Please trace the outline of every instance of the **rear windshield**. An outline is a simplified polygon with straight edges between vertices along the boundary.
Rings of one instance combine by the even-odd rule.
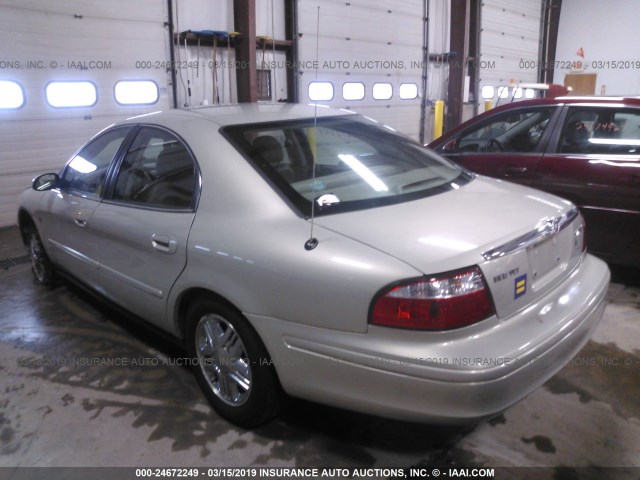
[[[315,215],[321,215],[374,207],[407,201],[454,189],[470,181],[472,176],[461,168],[415,142],[363,117],[355,116],[296,120],[276,123],[246,124],[226,127],[221,131],[235,146],[303,215],[310,216],[312,202],[315,202]]]

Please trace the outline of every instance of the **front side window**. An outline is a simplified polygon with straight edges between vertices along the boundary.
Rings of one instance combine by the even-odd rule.
[[[132,127],[120,127],[104,133],[87,144],[66,166],[61,178],[61,188],[87,196],[100,197],[104,192],[104,185],[109,167],[115,155],[130,131]]]
[[[561,153],[602,154],[640,154],[640,111],[633,109],[620,109],[601,107],[578,107],[570,109],[563,130],[559,149]]]
[[[464,132],[457,140],[453,149],[448,151],[452,153],[471,152],[513,152],[526,153],[535,151],[552,115],[556,107],[548,108],[526,109],[502,113]]]
[[[254,124],[226,127],[223,132],[242,154],[306,215],[311,213],[311,202],[316,201],[318,215],[359,209],[402,202],[450,190],[470,181],[472,177],[460,168],[411,140],[358,116],[343,118],[319,118],[315,124],[312,118],[272,124]]]
[[[143,127],[138,134],[124,157],[118,172],[112,196],[114,200],[146,206],[159,208],[178,209],[192,209],[192,202],[195,190],[195,164],[189,151],[179,139],[168,131],[151,127]]]

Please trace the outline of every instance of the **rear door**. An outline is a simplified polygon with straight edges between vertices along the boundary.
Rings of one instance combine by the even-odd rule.
[[[99,262],[101,292],[115,302],[132,312],[156,324],[164,319],[168,293],[185,266],[187,257],[187,240],[194,217],[199,185],[199,175],[194,159],[188,148],[175,134],[159,127],[143,126],[139,130],[116,171],[105,199],[95,210],[90,227],[90,240],[91,256]]]
[[[534,106],[514,109],[498,113],[464,130],[442,147],[441,153],[477,173],[529,185],[533,183],[537,167],[546,147],[554,123],[556,122],[559,108],[555,106]]]
[[[586,220],[589,246],[591,251],[625,263],[640,265],[640,247],[636,244],[640,234],[640,109],[618,105],[593,105],[565,105],[561,122],[540,165],[534,186],[566,198],[580,206]]]

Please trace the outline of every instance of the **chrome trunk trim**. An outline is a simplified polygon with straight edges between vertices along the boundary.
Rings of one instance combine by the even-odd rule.
[[[558,217],[546,219],[542,220],[534,230],[504,244],[486,251],[482,253],[483,258],[488,261],[525,249],[529,246],[546,239],[559,232],[563,229],[571,224],[579,214],[578,207],[573,207],[572,209]]]

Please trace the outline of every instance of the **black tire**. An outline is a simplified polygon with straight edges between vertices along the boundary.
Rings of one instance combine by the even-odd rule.
[[[198,299],[190,307],[187,312],[186,336],[187,350],[193,362],[193,367],[197,380],[205,395],[214,408],[221,416],[242,427],[251,428],[266,422],[277,414],[281,405],[282,393],[273,364],[265,347],[255,331],[246,319],[234,309],[210,299]]]
[[[54,284],[54,269],[45,250],[38,232],[34,229],[30,229],[26,231],[26,245],[31,261],[33,274],[37,282],[43,285],[50,286]]]

